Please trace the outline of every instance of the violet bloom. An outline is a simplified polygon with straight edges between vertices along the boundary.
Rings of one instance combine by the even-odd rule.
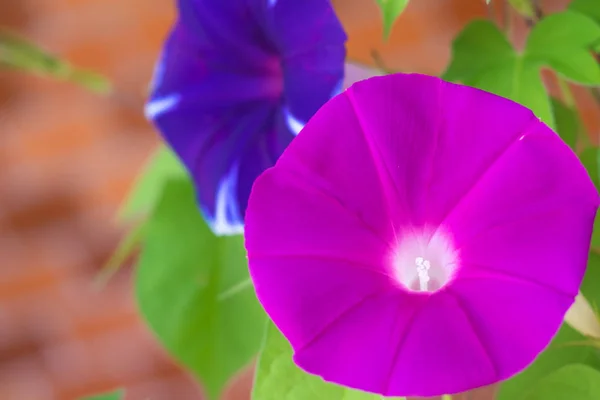
[[[600,199],[585,170],[569,147],[528,109],[506,99],[469,87],[448,83],[434,77],[397,74],[360,81],[322,107],[276,163],[255,181],[246,216],[246,242],[251,274],[259,298],[270,317],[294,347],[294,361],[305,370],[336,383],[389,396],[428,396],[460,392],[506,379],[526,367],[551,341],[576,295],[585,271],[595,213]]]
[[[252,183],[263,170],[273,165],[277,158],[313,114],[329,99],[340,92],[343,78],[346,36],[328,0],[178,0],[179,17],[166,43],[164,51],[156,69],[151,98],[145,112],[157,126],[168,143],[180,157],[194,180],[201,209],[216,234],[239,233],[243,226],[243,218]]]

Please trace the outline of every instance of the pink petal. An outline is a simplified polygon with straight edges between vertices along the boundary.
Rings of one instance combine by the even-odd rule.
[[[254,254],[308,254],[351,259],[383,269],[394,238],[393,226],[386,207],[373,207],[374,204],[385,204],[386,200],[377,168],[364,136],[355,118],[350,104],[345,96],[338,96],[323,107],[322,112],[317,114],[277,161],[277,167],[264,174],[255,182],[250,200],[252,212],[246,214],[246,247],[250,256]],[[292,240],[281,232],[294,231],[298,236]],[[332,114],[342,114],[344,118],[337,119],[327,118]],[[339,131],[344,131],[344,141],[339,141]]]
[[[411,322],[427,298],[423,296],[419,298],[414,298],[392,290],[368,298],[349,312],[343,315],[330,325],[325,334],[320,335],[307,346],[296,350],[294,360],[299,366],[332,382],[349,382],[352,387],[373,392],[383,392],[387,386],[395,359],[393,349],[398,347],[410,328]],[[370,346],[364,346],[365,341]]]
[[[461,262],[468,264],[463,269],[490,269],[515,277],[531,280],[549,286],[572,297],[576,295],[586,267],[589,245],[597,204],[597,193],[590,179],[576,157],[552,131],[540,122],[536,122],[499,157],[448,216],[446,220],[446,229],[452,231],[455,242],[459,248]]]
[[[435,152],[437,132],[441,124],[440,101],[441,86],[440,81],[419,75],[397,75],[396,79],[391,80],[386,77],[376,77],[355,84],[345,92],[352,105],[372,154],[384,187],[386,202],[391,210],[393,221],[400,226],[408,224],[418,225],[424,218],[425,193],[423,189],[432,176],[432,158]],[[339,134],[337,141],[342,142],[344,136]],[[343,117],[348,118],[352,115],[347,113]],[[354,197],[361,197],[357,192]]]
[[[415,318],[405,339],[398,348],[389,350],[396,352],[396,360],[390,375],[389,383],[382,395],[430,396],[445,394],[452,394],[493,383],[497,380],[497,367],[486,346],[478,335],[476,323],[456,299],[443,290],[428,298],[429,300]]]
[[[389,278],[353,263],[311,256],[303,257],[270,256],[272,257],[253,257],[251,275],[255,285],[257,295],[273,321],[295,349],[300,349],[308,345],[322,335],[328,335],[329,328],[346,313],[351,313],[364,302],[370,298],[388,290],[391,286]]]
[[[493,361],[496,369],[496,380],[506,379],[518,373],[533,361],[540,352],[545,349],[562,324],[564,315],[573,302],[573,297],[552,290],[529,282],[491,273],[482,272],[454,281],[451,290],[472,322],[479,339]]]

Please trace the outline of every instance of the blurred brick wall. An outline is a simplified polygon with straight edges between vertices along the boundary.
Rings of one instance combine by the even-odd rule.
[[[131,293],[131,271],[123,271],[101,292],[92,287],[93,276],[110,255],[122,232],[114,223],[113,215],[157,139],[153,130],[143,118],[141,110],[155,57],[173,16],[173,0],[0,0],[0,25],[12,27],[77,64],[103,72],[113,80],[118,93],[106,99],[71,85],[0,71],[0,400],[70,400],[91,392],[126,386],[130,400],[193,400],[201,398],[197,386],[168,360],[137,316]],[[350,58],[372,65],[371,50],[378,50],[388,67],[434,74],[442,71],[449,57],[449,42],[471,17],[486,14],[481,0],[414,0],[399,22],[389,43],[382,45],[377,9],[365,0],[333,1],[350,31]],[[597,133],[599,124],[585,93],[579,91],[591,126]],[[251,380],[244,378],[246,388]]]
[[[144,0],[3,0],[0,4],[0,24],[11,27],[77,64],[100,71],[111,78],[118,89],[116,96],[108,98],[97,96],[72,85],[0,71],[0,400],[33,400],[74,399],[85,394],[127,385],[130,399],[185,400],[200,399],[199,389],[170,362],[140,321],[131,294],[131,274],[124,271],[101,292],[91,285],[94,275],[110,255],[121,233],[113,222],[115,211],[156,141],[156,136],[141,114],[145,92],[157,51],[173,16],[172,1]]]

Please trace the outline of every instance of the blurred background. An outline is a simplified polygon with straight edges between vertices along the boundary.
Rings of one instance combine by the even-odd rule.
[[[76,65],[99,72],[109,78],[115,90],[109,95],[95,94],[73,84],[0,68],[0,400],[68,400],[119,387],[126,387],[128,400],[201,400],[201,389],[166,356],[138,316],[132,294],[132,270],[124,268],[102,289],[92,284],[95,276],[111,255],[127,227],[116,224],[115,214],[145,162],[160,139],[143,116],[142,110],[154,63],[175,13],[173,0],[0,0],[0,27],[13,30]],[[502,15],[500,0],[488,8],[483,0],[413,0],[397,23],[387,44],[382,42],[380,16],[374,0],[338,0],[333,2],[349,34],[349,59],[367,66],[384,65],[388,70],[437,74],[443,72],[450,55],[450,43],[458,31],[472,18]],[[600,120],[586,91],[574,89],[578,107],[594,140],[600,135]],[[514,43],[521,43],[526,24],[512,13]],[[564,8],[568,0],[543,1],[548,12]],[[237,389],[236,399],[243,400],[250,381],[248,373]],[[553,88],[553,78],[547,75],[547,84]],[[482,400],[491,395],[480,394]]]

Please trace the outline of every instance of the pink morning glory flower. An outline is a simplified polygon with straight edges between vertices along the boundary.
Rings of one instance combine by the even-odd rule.
[[[169,36],[156,69],[151,95],[145,112],[184,164],[195,183],[199,205],[209,225],[217,235],[241,233],[248,197],[254,180],[262,171],[271,166],[308,120],[325,102],[340,92],[344,75],[345,46],[346,36],[329,0],[177,0],[178,18]]]
[[[509,100],[476,89],[417,74],[397,74],[360,81],[322,106],[274,166],[262,174],[253,185],[246,216],[246,244],[251,275],[259,298],[267,313],[293,346],[295,362],[304,370],[345,386],[389,396],[428,396],[461,392],[503,380],[522,370],[548,345],[577,294],[585,269],[599,196],[583,166],[566,144],[528,109]]]

